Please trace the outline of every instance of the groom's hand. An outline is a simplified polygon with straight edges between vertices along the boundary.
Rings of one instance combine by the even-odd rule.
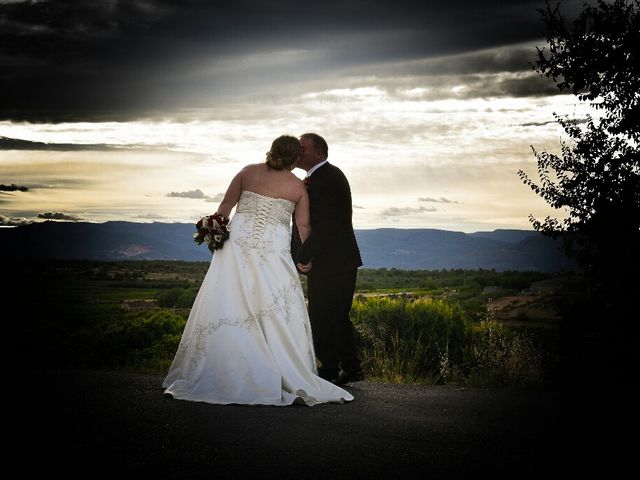
[[[312,266],[312,261],[311,261],[306,264],[298,263],[297,264],[297,268],[303,273],[307,273],[311,270]]]

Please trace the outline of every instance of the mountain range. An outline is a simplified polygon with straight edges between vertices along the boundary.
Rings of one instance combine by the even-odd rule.
[[[365,268],[386,268],[434,270],[443,269],[493,269],[497,271],[514,270],[527,270],[551,272],[576,270],[575,264],[560,251],[560,243],[534,231],[522,230],[499,230],[469,233],[432,229],[387,229],[357,230],[356,234]],[[11,228],[0,228],[0,260],[66,259],[117,260],[162,260],[207,261],[212,257],[207,248],[193,242],[194,225],[184,223],[140,223],[117,221],[103,223],[61,222],[48,221]]]

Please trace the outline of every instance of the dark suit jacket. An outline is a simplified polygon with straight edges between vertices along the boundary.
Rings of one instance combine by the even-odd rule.
[[[313,265],[310,274],[317,275],[354,269],[362,265],[361,255],[356,240],[352,222],[352,202],[350,186],[346,178],[340,169],[327,162],[312,174],[308,188],[310,203],[310,213],[312,233],[308,239],[301,245],[294,217],[292,240],[292,254],[295,261],[302,263],[307,263],[313,259]]]

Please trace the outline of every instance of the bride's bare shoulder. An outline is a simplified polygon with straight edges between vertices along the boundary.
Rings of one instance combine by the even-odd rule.
[[[261,172],[262,168],[262,164],[248,164],[241,169],[240,172],[243,176],[259,174]]]
[[[263,166],[263,164],[247,164],[242,168],[243,172],[245,170],[257,170],[262,168]]]
[[[293,187],[300,187],[304,186],[304,185],[301,179],[292,172],[287,170],[285,176],[287,183]]]
[[[307,190],[302,180],[298,178],[295,174],[291,174],[292,178],[289,179],[289,184],[291,189],[296,197],[300,198],[302,196],[307,194]]]

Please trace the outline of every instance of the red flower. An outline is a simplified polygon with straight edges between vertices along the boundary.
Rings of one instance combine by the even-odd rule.
[[[309,188],[310,184],[311,184],[310,177],[305,177],[303,181],[304,184],[306,188]]]
[[[227,226],[229,222],[229,218],[224,217],[217,213],[201,218],[196,224],[196,232],[193,237],[195,242],[199,245],[205,242],[212,253],[223,247],[224,242],[229,238],[229,230]]]

